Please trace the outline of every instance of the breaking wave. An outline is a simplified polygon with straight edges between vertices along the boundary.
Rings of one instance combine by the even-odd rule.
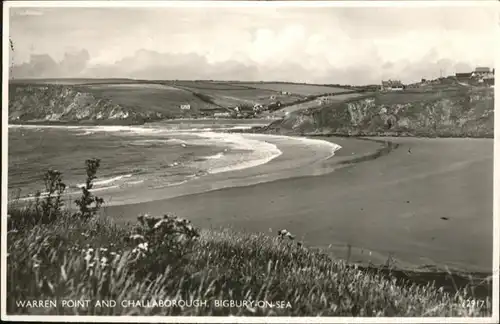
[[[99,154],[108,154],[109,158],[103,157],[106,164],[100,171],[100,175],[91,191],[101,191],[117,189],[124,190],[135,188],[154,189],[181,185],[211,175],[253,168],[266,164],[283,155],[282,148],[297,145],[302,146],[300,160],[295,161],[294,165],[313,162],[319,159],[326,159],[334,155],[341,146],[322,140],[288,136],[224,132],[229,129],[243,129],[252,127],[237,125],[208,127],[201,125],[92,126],[30,125],[9,125],[9,128],[25,128],[35,130],[50,128],[64,130],[59,134],[47,134],[47,136],[64,136],[67,140],[67,152],[57,148],[61,155],[77,154],[81,156],[94,155],[96,149],[100,148]],[[71,191],[69,195],[81,193],[82,177],[65,173]],[[68,136],[64,129],[74,136],[85,136],[72,139],[81,144],[83,151],[74,152],[71,141],[73,136]],[[31,195],[20,200],[28,200],[36,198]],[[101,136],[105,133],[113,133],[113,136]],[[40,151],[40,157],[44,159],[44,154]],[[318,154],[308,155],[315,150]],[[73,157],[72,161],[80,160]],[[290,158],[284,155],[284,159]]]

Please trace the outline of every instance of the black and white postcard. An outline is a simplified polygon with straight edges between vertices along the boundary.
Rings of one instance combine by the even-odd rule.
[[[436,323],[497,323],[499,319],[499,210],[500,184],[493,165],[500,141],[495,144],[495,58],[500,57],[500,4],[493,1],[5,1],[3,14],[2,177],[2,318],[21,321],[213,323]]]

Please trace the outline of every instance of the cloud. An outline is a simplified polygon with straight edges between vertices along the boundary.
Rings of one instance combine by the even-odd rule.
[[[105,8],[60,8],[47,11],[40,17],[27,17],[12,20],[10,31],[16,47],[14,59],[19,73],[39,78],[41,74],[62,77],[88,76],[93,77],[138,77],[148,79],[227,79],[272,80],[363,84],[377,82],[388,76],[399,78],[406,82],[416,81],[423,77],[439,76],[442,70],[449,73],[480,65],[493,65],[495,45],[493,30],[498,18],[492,10],[484,7],[451,8],[254,8],[243,8]],[[45,63],[36,63],[36,69],[30,55],[33,47],[40,53],[46,53]],[[81,51],[67,51],[68,47],[86,48]]]
[[[15,78],[59,78],[64,77],[115,78],[130,78],[160,80],[187,79],[266,81],[281,81],[319,83],[335,83],[359,85],[379,83],[381,79],[399,79],[405,82],[413,82],[425,78],[436,78],[442,74],[449,75],[458,72],[470,71],[474,66],[467,62],[454,60],[446,58],[439,58],[436,49],[432,49],[418,61],[404,59],[382,62],[375,67],[368,63],[340,67],[328,64],[327,60],[321,61],[319,65],[276,59],[274,64],[268,64],[264,65],[254,61],[245,62],[229,59],[224,61],[210,62],[205,56],[194,53],[182,54],[162,53],[150,50],[138,50],[133,54],[110,64],[103,63],[90,65],[91,58],[87,50],[82,49],[78,51],[66,52],[63,60],[57,62],[47,54],[32,55],[29,62],[14,66],[12,74]],[[304,60],[315,61],[314,54],[309,54]]]
[[[65,53],[63,61],[57,62],[48,54],[32,54],[28,62],[13,66],[11,74],[11,78],[46,78],[69,77],[74,77],[79,76],[86,67],[87,63],[90,58],[89,52],[83,49],[79,51],[69,52]]]
[[[67,52],[64,54],[64,58],[59,64],[59,73],[64,76],[72,76],[80,74],[86,68],[87,64],[90,59],[90,55],[88,51],[84,49],[79,51]]]

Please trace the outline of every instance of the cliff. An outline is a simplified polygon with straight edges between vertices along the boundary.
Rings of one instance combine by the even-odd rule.
[[[494,91],[490,88],[457,88],[444,91],[425,92],[421,91],[409,91],[372,94],[321,107],[294,112],[262,129],[265,133],[294,134],[330,134],[350,136],[411,136],[434,137],[493,137],[494,131]]]
[[[57,85],[11,84],[9,87],[9,123],[77,123],[114,124],[141,124],[147,121],[157,120],[165,117],[161,113],[152,110],[138,109],[132,106],[120,104],[106,98],[100,98],[82,88],[62,85]]]

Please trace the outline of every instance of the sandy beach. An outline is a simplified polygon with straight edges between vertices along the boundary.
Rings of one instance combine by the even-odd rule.
[[[254,185],[224,189],[143,203],[107,207],[104,211],[118,222],[133,222],[140,213],[156,214],[173,213],[189,219],[202,228],[232,228],[239,231],[268,233],[274,236],[277,230],[285,228],[294,234],[309,247],[322,248],[341,258],[347,258],[347,245],[352,246],[350,260],[365,263],[383,264],[390,255],[400,268],[444,268],[469,271],[490,272],[492,251],[492,199],[493,139],[429,139],[407,138],[377,138],[399,144],[392,152],[372,160],[339,166],[340,162],[373,154],[383,146],[376,142],[351,138],[323,138],[343,146],[326,164],[336,170],[324,175],[294,177]],[[258,167],[239,172],[257,172]],[[273,167],[272,161],[261,168]]]

